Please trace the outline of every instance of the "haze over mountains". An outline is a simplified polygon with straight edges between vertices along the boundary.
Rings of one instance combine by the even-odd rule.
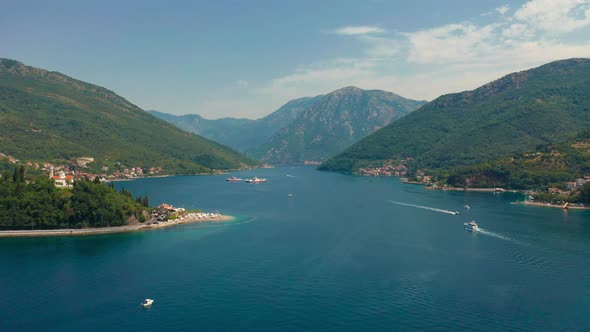
[[[561,141],[574,136],[582,130],[590,126],[590,59],[570,59],[550,63],[537,68],[511,74],[471,91],[444,95],[350,147],[340,154],[321,165],[319,169],[347,172],[357,171],[359,167],[382,165],[388,161],[410,157],[420,166],[434,169],[470,165],[488,160],[492,160],[507,154],[532,150],[538,145]]]
[[[0,59],[0,152],[25,160],[46,161],[61,160],[85,156],[95,157],[97,163],[108,165],[117,162],[138,166],[163,166],[167,172],[188,173],[206,172],[212,169],[232,169],[257,164],[254,160],[247,158],[231,149],[209,140],[182,130],[152,116],[113,92],[101,87],[80,81],[58,73],[27,66],[15,60]]]
[[[216,120],[206,120],[197,115],[177,116],[151,111],[155,115],[180,127],[228,145],[269,163],[300,163],[306,160],[324,160],[362,138],[423,105],[426,101],[418,101],[407,99],[392,93],[378,90],[364,90],[354,87],[346,87],[325,95],[292,100],[273,113],[258,120],[236,119],[227,118]]]
[[[335,91],[324,96],[299,115],[294,121],[274,134],[261,146],[253,151],[253,155],[263,160],[273,163],[296,163],[308,160],[323,160],[341,151],[353,143],[422,106],[426,102],[407,99],[390,92],[378,90],[364,90],[354,87],[347,87]]]
[[[410,157],[421,167],[432,169],[446,169],[492,161],[510,154],[534,150],[539,145],[561,142],[571,138],[590,125],[590,59],[570,59],[553,62],[537,68],[511,74],[471,91],[444,95],[429,103],[407,99],[389,92],[346,87],[325,95],[292,100],[273,113],[258,120],[228,118],[208,121],[197,115],[177,116],[151,111],[155,115],[188,130],[201,133],[261,160],[272,163],[299,163],[309,160],[324,160],[336,154],[319,169],[354,173],[359,167],[378,166],[391,161]],[[220,144],[182,130],[145,112],[113,92],[57,73],[27,66],[14,60],[0,59],[0,152],[22,159],[37,161],[91,156],[103,163],[119,162],[141,165],[160,165],[180,173],[190,173],[244,167],[258,164],[254,160]]]
[[[276,111],[262,118],[256,120],[248,119],[226,118],[211,120],[206,119],[197,114],[183,115],[179,116],[160,112],[152,110],[147,111],[155,116],[175,125],[180,128],[197,134],[226,145],[241,151],[247,151],[256,147],[265,142],[278,129],[287,125],[293,121],[299,113],[305,110],[311,105],[317,101],[321,96],[316,97],[307,97],[291,100]]]

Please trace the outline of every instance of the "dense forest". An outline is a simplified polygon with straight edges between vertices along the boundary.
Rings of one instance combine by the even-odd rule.
[[[149,212],[149,197],[138,197],[134,199],[128,190],[117,191],[112,184],[103,184],[98,181],[82,180],[75,181],[72,189],[64,189],[56,188],[52,180],[42,176],[28,176],[24,167],[18,167],[10,171],[3,171],[0,177],[0,230],[81,228],[119,226],[128,224],[132,221],[145,222]]]
[[[437,174],[440,179],[445,179],[448,184],[457,187],[501,187],[514,189],[535,190],[543,190],[548,187],[557,187],[565,190],[566,181],[573,181],[586,175],[590,175],[590,130],[587,129],[578,134],[574,139],[555,144],[539,145],[535,151],[508,156],[497,160],[478,164],[471,166],[456,168],[448,172],[442,171]]]

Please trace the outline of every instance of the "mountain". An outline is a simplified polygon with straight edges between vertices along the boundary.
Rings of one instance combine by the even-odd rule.
[[[364,137],[411,112],[426,102],[407,99],[392,93],[378,90],[364,90],[354,87],[346,87],[323,96],[319,96],[317,100],[301,113],[288,125],[277,132],[259,147],[249,152],[262,160],[274,163],[298,163],[308,160],[323,160],[344,149]]]
[[[437,169],[469,165],[499,158],[507,154],[534,150],[537,145],[561,141],[569,138],[590,125],[590,59],[570,59],[550,63],[537,68],[511,74],[474,90],[441,96],[416,111],[369,136],[323,164],[318,169],[347,172],[352,172],[363,166],[380,165],[389,161],[410,157],[421,167]]]
[[[231,118],[224,118],[213,120],[206,119],[197,114],[181,115],[180,116],[154,111],[147,111],[151,114],[180,128],[205,137],[214,141],[224,144],[240,151],[246,151],[258,146],[268,139],[274,132],[292,122],[298,114],[304,110],[315,101],[318,97],[306,97],[293,100],[284,105],[276,111],[262,118],[256,120]]]
[[[167,172],[189,173],[204,172],[214,169],[228,169],[258,164],[229,148],[177,128],[149,114],[113,92],[101,87],[80,81],[58,73],[27,66],[14,60],[0,59],[0,152],[25,160],[46,161],[69,159],[84,156],[95,157],[95,165],[108,165],[118,162],[131,166],[161,166]]]

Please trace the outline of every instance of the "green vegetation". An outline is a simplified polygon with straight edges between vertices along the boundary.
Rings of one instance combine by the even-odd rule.
[[[457,187],[500,187],[529,190],[529,189],[542,190],[548,187],[554,187],[565,189],[565,183],[590,174],[590,130],[584,130],[575,138],[559,144],[539,145],[535,151],[503,158],[490,162],[481,163],[473,166],[459,167],[447,172],[439,172],[438,177],[442,179],[446,178],[448,184]]]
[[[79,81],[61,74],[27,66],[14,60],[0,59],[0,151],[21,160],[44,162],[70,159],[83,156],[95,157],[95,166],[112,165],[117,162],[130,166],[149,167],[163,167],[166,173],[197,173],[208,172],[212,169],[234,169],[258,163],[226,147],[196,135],[188,133],[152,116],[113,92],[98,86]]]
[[[392,93],[378,90],[364,90],[353,87],[346,87],[320,97],[288,125],[275,133],[272,137],[259,147],[248,152],[262,160],[274,163],[300,163],[306,160],[324,160],[335,154],[380,128],[385,126],[422,106],[426,102],[407,99]]]
[[[3,172],[0,178],[0,230],[29,229],[52,229],[75,228],[102,227],[127,225],[132,219],[143,223],[149,213],[149,199],[146,197],[134,199],[128,191],[124,190],[117,192],[113,186],[87,180],[76,180],[73,189],[60,189],[55,187],[52,180],[45,177],[35,177],[27,176],[24,167],[17,167],[12,172],[8,171]]]
[[[348,148],[344,152],[321,165],[319,169],[344,172],[354,172],[361,167],[380,166],[389,161],[413,157],[420,168],[435,170],[448,170],[458,167],[480,164],[482,168],[478,173],[483,173],[488,167],[483,163],[507,156],[533,150],[539,145],[544,145],[569,139],[581,130],[590,126],[590,59],[571,59],[551,63],[534,69],[511,74],[475,90],[442,96]],[[520,187],[535,183],[560,180],[561,176],[551,171],[551,179],[539,180],[526,180],[530,177],[537,178],[535,174],[522,174],[523,182],[513,184]],[[492,171],[499,173],[489,177],[493,182],[506,177],[501,169],[496,169],[496,165],[491,165]]]

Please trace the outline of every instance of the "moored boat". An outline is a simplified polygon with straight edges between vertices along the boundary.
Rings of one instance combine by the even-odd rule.
[[[476,222],[475,221],[471,221],[467,223],[464,223],[465,229],[472,232],[479,231],[479,228]]]

